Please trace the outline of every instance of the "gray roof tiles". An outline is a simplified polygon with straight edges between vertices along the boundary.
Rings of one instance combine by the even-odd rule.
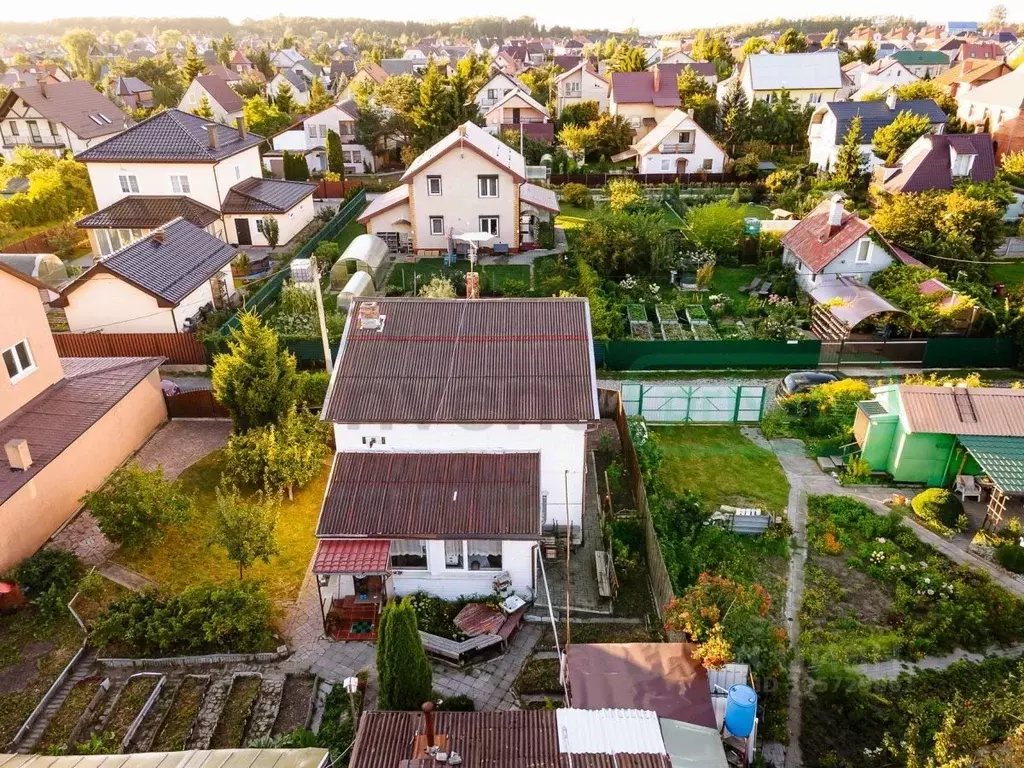
[[[840,143],[850,128],[850,124],[854,117],[861,116],[862,143],[869,143],[875,131],[890,124],[900,112],[908,111],[918,115],[926,115],[932,124],[945,124],[947,116],[935,101],[930,99],[897,101],[894,109],[890,109],[886,101],[846,102],[829,102],[824,106],[832,112],[836,119],[836,132],[834,138],[835,143]]]
[[[284,213],[291,209],[313,193],[317,185],[312,183],[271,179],[251,178],[238,183],[229,190],[222,205],[222,212],[231,214],[250,213]]]

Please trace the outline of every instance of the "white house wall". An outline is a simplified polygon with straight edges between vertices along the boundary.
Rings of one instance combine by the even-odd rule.
[[[892,264],[892,256],[868,237],[869,243],[869,261],[862,263],[856,263],[856,255],[859,245],[859,240],[846,249],[841,254],[818,273],[812,274],[808,267],[797,260],[794,255],[788,248],[784,250],[783,261],[796,267],[798,285],[807,293],[827,280],[840,276],[855,278],[867,284],[873,274]]]
[[[268,216],[278,221],[279,237],[278,245],[284,245],[291,241],[295,236],[313,220],[315,211],[311,194],[285,214],[225,214],[227,242],[234,245],[238,244],[237,232],[235,222],[239,219],[248,219],[252,245],[258,247],[265,247],[269,245],[262,233],[257,230],[257,223]]]
[[[200,107],[203,97],[205,96],[213,113],[215,122],[227,125],[233,125],[235,120],[242,115],[242,111],[227,112],[204,87],[194,79],[184,94],[179,105],[179,109],[192,113]]]
[[[221,200],[212,207],[221,209],[220,203],[225,199],[230,189],[241,181],[250,178],[262,178],[262,168],[258,146],[254,146],[220,161],[214,167],[214,172],[217,188]]]
[[[120,175],[133,175],[137,179],[139,195],[155,195],[164,196],[173,194],[171,175],[184,175],[188,177],[190,193],[185,196],[218,210],[221,202],[212,168],[209,164],[169,163],[112,163],[88,163],[87,167],[98,208],[102,209],[128,196],[122,190],[119,179]]]
[[[159,307],[155,298],[114,276],[107,274],[98,274],[84,282],[68,295],[68,305],[65,310],[70,332],[145,333],[171,333],[177,330],[171,309]]]
[[[428,570],[394,570],[391,582],[396,594],[403,596],[420,590],[448,599],[455,599],[461,596],[494,594],[493,581],[499,574],[507,572],[512,582],[512,590],[519,591],[533,588],[533,570],[532,565],[533,549],[536,543],[531,541],[509,540],[502,541],[502,568],[498,570],[475,571],[449,570],[445,567],[444,540],[429,540],[427,544]]]
[[[540,452],[540,491],[547,494],[546,523],[566,523],[566,482],[568,482],[568,509],[572,523],[579,526],[582,519],[585,461],[586,424],[362,424],[335,424],[335,442],[339,452],[471,452],[487,453]],[[372,447],[368,445],[372,437],[377,439]]]

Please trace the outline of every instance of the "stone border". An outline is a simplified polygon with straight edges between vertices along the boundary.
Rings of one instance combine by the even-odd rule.
[[[105,713],[99,724],[100,730],[104,732],[116,709],[120,699],[131,682],[136,679],[148,677],[154,677],[159,678],[157,683],[159,686],[159,679],[165,678],[162,674],[155,672],[139,672],[131,675],[120,685],[115,696],[109,705]]]
[[[80,715],[66,743],[70,747],[84,740],[94,717],[100,709],[111,686],[111,681],[109,677],[102,680],[92,698]]]
[[[143,721],[155,704],[161,693],[168,679],[166,675],[161,675],[155,687],[135,718],[126,731],[121,743],[121,747],[122,751],[127,752],[139,729]],[[142,673],[139,676],[146,676],[150,673]],[[128,680],[138,677],[134,675]]]
[[[86,646],[84,643],[79,649],[37,704],[7,747],[13,751],[27,735],[48,705],[54,698],[59,690],[67,681],[86,652]]]
[[[212,664],[257,663],[267,663],[282,660],[288,657],[291,653],[287,645],[281,645],[276,651],[245,654],[210,654],[198,656],[184,656],[157,658],[98,658],[97,662],[104,666],[116,668],[184,667]]]

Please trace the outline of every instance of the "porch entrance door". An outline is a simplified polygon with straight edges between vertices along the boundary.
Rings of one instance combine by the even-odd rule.
[[[238,245],[252,245],[252,241],[249,223],[248,219],[241,218],[239,219],[235,219],[236,237],[237,237]]]
[[[357,601],[366,602],[380,602],[383,591],[383,581],[380,575],[353,576],[355,598]]]
[[[512,108],[512,120],[513,124],[519,124],[521,121],[521,117],[520,108]]]

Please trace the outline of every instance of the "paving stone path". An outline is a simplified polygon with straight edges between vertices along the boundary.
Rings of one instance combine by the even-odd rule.
[[[960,661],[979,662],[987,658],[1015,658],[1024,655],[1024,644],[1015,644],[1004,648],[994,646],[983,653],[974,653],[959,649],[948,655],[939,657],[927,657],[917,662],[911,662],[894,660],[856,665],[854,668],[870,680],[895,680],[903,673],[914,674],[923,670],[943,670]]]

